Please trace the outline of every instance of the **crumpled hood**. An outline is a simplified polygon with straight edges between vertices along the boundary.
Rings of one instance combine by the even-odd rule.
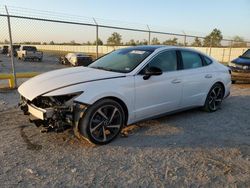
[[[231,62],[242,65],[250,65],[250,59],[246,58],[242,58],[240,57],[235,59]]]
[[[37,96],[42,95],[51,91],[76,84],[93,81],[97,81],[101,79],[106,79],[115,77],[124,76],[125,74],[123,73],[119,73],[107,71],[96,69],[85,67],[76,67],[72,68],[68,68],[52,71],[42,74],[30,79],[21,85],[18,89],[18,91],[21,95],[29,100],[32,100],[37,97]]]

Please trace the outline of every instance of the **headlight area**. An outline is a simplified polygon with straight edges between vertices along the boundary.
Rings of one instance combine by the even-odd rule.
[[[52,97],[44,96],[40,96],[31,101],[29,101],[22,97],[21,98],[20,106],[25,115],[29,115],[29,120],[37,126],[39,127],[42,126],[41,132],[49,132],[53,131],[58,132],[62,132],[67,129],[72,127],[78,122],[82,115],[83,110],[85,109],[85,105],[79,104],[73,100],[83,92],[80,93],[75,93],[66,95],[58,96],[50,96]]]

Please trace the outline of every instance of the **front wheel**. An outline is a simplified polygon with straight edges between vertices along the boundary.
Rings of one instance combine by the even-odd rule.
[[[220,107],[224,96],[224,89],[222,85],[218,83],[217,83],[213,85],[208,94],[203,109],[208,112],[213,112],[217,111]]]
[[[80,121],[78,126],[80,134],[89,141],[95,144],[102,145],[106,144],[110,142],[116,138],[119,134],[125,122],[125,114],[123,109],[121,105],[117,102],[113,100],[109,99],[104,99],[97,102],[88,108],[84,116]]]

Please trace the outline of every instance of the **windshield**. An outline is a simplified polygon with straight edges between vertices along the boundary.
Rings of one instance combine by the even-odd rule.
[[[250,49],[246,51],[241,57],[250,58]]]
[[[126,73],[130,72],[136,67],[147,57],[153,52],[151,51],[144,50],[130,49],[120,49],[104,56],[102,58],[98,59],[93,63],[90,65],[89,66],[89,67],[94,68],[106,70],[110,71]]]

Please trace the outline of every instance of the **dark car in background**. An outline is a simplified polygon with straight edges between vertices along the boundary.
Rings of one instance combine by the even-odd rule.
[[[17,57],[17,52],[21,46],[22,45],[13,45],[13,53],[14,57]],[[11,49],[9,47],[8,52],[9,57],[11,53]]]
[[[247,50],[247,51],[242,54],[242,55],[235,59],[231,61],[228,65],[230,68],[232,72],[232,81],[233,85],[236,81],[250,81],[250,49]]]
[[[2,54],[8,54],[8,52],[9,46],[3,46],[1,52],[2,50]]]

